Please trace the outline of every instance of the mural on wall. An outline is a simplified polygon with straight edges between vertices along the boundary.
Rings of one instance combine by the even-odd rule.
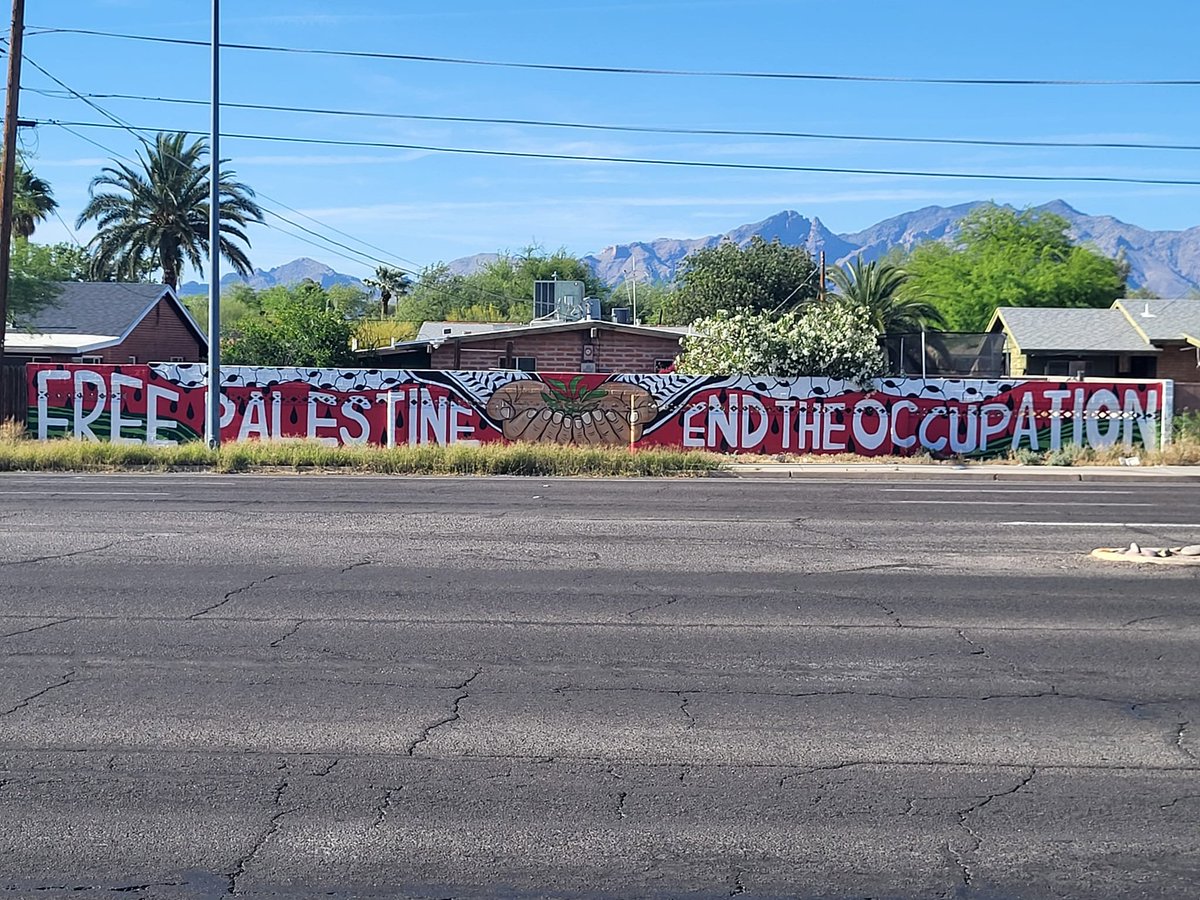
[[[1158,446],[1170,417],[1169,381],[1092,382],[1025,380],[878,379],[866,388],[836,379],[661,375],[621,375],[230,367],[222,369],[222,440],[305,438],[331,444],[439,444],[532,441],[582,445],[669,446],[738,453],[853,453],[865,455],[1001,456],[1018,449],[1056,450],[1070,443],[1082,446]],[[28,367],[29,428],[40,439],[63,437],[131,443],[172,444],[202,439],[206,390],[203,364],[105,366],[33,364]]]

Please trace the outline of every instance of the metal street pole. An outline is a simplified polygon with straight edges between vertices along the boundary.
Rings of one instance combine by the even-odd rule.
[[[0,363],[3,363],[8,309],[8,298],[11,258],[11,238],[13,221],[19,99],[25,0],[13,0],[13,8],[9,50],[8,76],[3,135],[3,163],[0,167]]]
[[[206,407],[206,437],[209,448],[216,449],[220,446],[221,395],[220,386],[220,216],[219,212],[220,194],[220,150],[219,146],[220,128],[220,33],[219,0],[212,0],[212,74],[210,156],[210,281],[208,299],[208,375]]]

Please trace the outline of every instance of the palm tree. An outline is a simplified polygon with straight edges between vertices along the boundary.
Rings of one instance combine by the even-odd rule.
[[[829,276],[843,300],[865,311],[870,321],[880,334],[915,332],[944,327],[944,321],[939,311],[927,301],[904,290],[911,277],[906,270],[889,261],[881,260],[864,263],[861,254],[845,268],[835,267]]]
[[[139,267],[149,262],[162,271],[163,283],[176,288],[185,263],[202,272],[203,260],[209,256],[209,200],[211,165],[203,160],[208,152],[206,141],[198,139],[189,144],[187,133],[158,133],[155,145],[138,154],[141,169],[116,161],[90,182],[91,199],[78,218],[77,228],[94,219],[99,231],[90,243],[96,271],[115,270],[120,278],[136,278]],[[219,174],[220,253],[240,275],[249,275],[252,270],[245,251],[250,243],[244,231],[246,224],[263,221],[263,212],[253,199],[255,193],[245,185],[232,180],[233,173],[222,169]],[[97,193],[101,186],[115,191]]]
[[[375,277],[364,279],[364,284],[371,288],[379,291],[381,320],[389,315],[389,304],[393,297],[399,298],[408,294],[412,287],[412,283],[407,274],[401,270],[385,265],[379,265],[375,271]]]
[[[29,239],[35,231],[37,223],[46,220],[58,207],[49,184],[35,175],[22,161],[17,160],[14,184],[14,197],[13,230],[20,237]]]

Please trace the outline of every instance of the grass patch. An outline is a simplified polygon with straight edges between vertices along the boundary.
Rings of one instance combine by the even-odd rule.
[[[585,448],[536,444],[400,447],[389,449],[374,446],[330,447],[308,441],[252,442],[226,444],[216,452],[197,442],[171,447],[152,447],[66,440],[42,442],[27,439],[22,431],[6,425],[0,435],[0,471],[139,471],[162,472],[201,469],[222,474],[268,470],[319,471],[372,474],[427,475],[623,476],[701,475],[721,470],[726,460],[718,455],[701,452],[654,448],[630,453],[626,448]]]

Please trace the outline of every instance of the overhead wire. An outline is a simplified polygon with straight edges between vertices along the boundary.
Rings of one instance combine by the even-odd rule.
[[[824,73],[678,69],[519,62],[392,52],[291,47],[265,44],[222,42],[221,48],[235,50],[399,61],[542,71],[654,76],[786,80],[828,82],[984,86],[1124,86],[1157,87],[1200,86],[1200,79],[1053,79],[898,76]],[[211,47],[211,41],[89,29],[30,25],[26,32],[28,36],[66,34],[184,46]]]
[[[349,262],[361,265],[369,265],[377,262],[395,269],[405,275],[419,278],[422,273],[367,254],[354,248],[331,239],[299,224],[260,203],[264,212],[305,234],[299,234],[267,223],[263,224],[305,244]],[[119,159],[129,162],[135,162],[131,158],[67,126],[61,126],[65,131]],[[275,199],[258,192],[257,196],[312,220],[316,224],[334,231],[338,230],[290,207]],[[511,303],[528,302],[481,288],[479,292],[493,299]],[[456,296],[449,290],[430,283],[424,283],[425,287],[435,293],[452,298]],[[326,243],[319,243],[303,235],[311,235]],[[134,132],[134,136],[144,141],[144,137]],[[352,235],[345,235],[353,240],[358,240]],[[342,250],[356,255],[351,256]]]
[[[793,139],[989,147],[994,148],[1097,149],[1176,151],[1200,151],[1200,145],[1143,142],[1020,140],[969,138],[950,138],[787,131],[783,130],[751,130],[693,127],[643,126],[516,118],[459,116],[397,113],[270,104],[222,101],[223,108],[341,117],[460,124],[480,124],[598,131],[603,132],[660,135],[718,137],[752,137]],[[209,100],[116,93],[89,93],[82,95],[90,99],[121,100],[180,105],[209,106]],[[22,90],[53,98],[73,96],[66,92],[23,87]]]
[[[788,164],[748,163],[574,154],[458,147],[379,141],[369,141],[221,132],[223,138],[291,144],[402,150],[417,152],[550,161],[601,163],[738,171],[757,171],[789,173],[826,174],[1047,183],[1088,183],[1199,187],[1200,180],[1096,175],[1068,175],[890,169],[859,167],[808,166]],[[54,119],[34,119],[36,124],[54,126],[68,125],[83,128],[120,128],[126,131],[128,126],[89,122],[64,122]],[[145,131],[177,131],[181,129],[153,128],[146,126],[130,126]],[[204,133],[196,130],[182,129],[186,133]]]

